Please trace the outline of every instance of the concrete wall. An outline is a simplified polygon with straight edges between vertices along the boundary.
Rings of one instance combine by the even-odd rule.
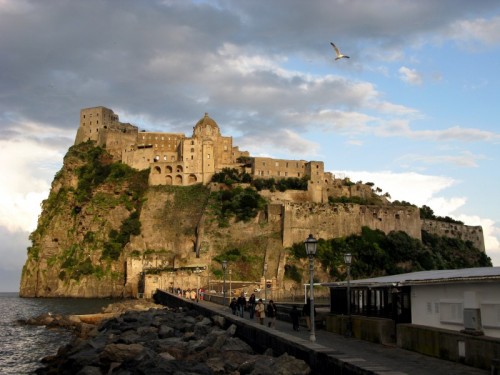
[[[397,326],[397,345],[402,348],[435,357],[452,361],[460,362],[471,366],[490,370],[493,359],[500,358],[500,339],[483,336],[473,336],[457,332],[447,330],[432,328],[411,324],[401,324]]]
[[[461,283],[457,282],[452,284],[412,286],[412,298],[411,305],[412,323],[414,324],[456,331],[460,331],[467,328],[464,321],[464,309],[476,310],[479,315],[477,323],[478,329],[486,335],[500,339],[500,282],[475,282]]]
[[[353,337],[363,340],[383,344],[394,344],[396,341],[396,335],[395,322],[392,320],[379,318],[359,316],[351,316],[352,330]],[[344,315],[329,315],[325,317],[326,330],[332,332],[342,335],[345,335],[348,321],[348,316]]]

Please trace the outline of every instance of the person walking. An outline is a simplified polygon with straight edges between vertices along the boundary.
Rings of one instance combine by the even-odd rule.
[[[273,300],[271,299],[268,304],[267,307],[267,311],[266,315],[270,318],[270,321],[268,323],[268,327],[273,328],[277,327],[276,326],[276,323],[277,309],[275,304]]]
[[[299,323],[300,313],[296,306],[294,305],[292,308],[291,312],[290,310],[290,315],[292,322],[293,330],[295,331],[299,331]]]
[[[255,312],[256,299],[255,294],[251,294],[251,295],[248,301],[248,308],[250,316],[249,316],[251,320],[254,318]]]
[[[237,300],[238,309],[239,315],[240,317],[244,317],[244,311],[246,307],[247,303],[246,298],[243,291],[242,293],[241,291],[240,295]]]
[[[237,311],[237,302],[236,298],[233,297],[231,301],[229,306],[231,310],[233,315],[236,315]]]
[[[265,308],[262,299],[259,299],[255,307],[255,315],[261,325],[265,324],[264,323],[265,315]]]

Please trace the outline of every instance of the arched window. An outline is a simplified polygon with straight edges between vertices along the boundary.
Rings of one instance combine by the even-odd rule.
[[[166,181],[166,185],[172,185],[172,177],[169,175],[167,175],[166,178],[165,183]]]
[[[190,174],[188,178],[188,184],[193,184],[197,182],[197,178],[196,175],[192,174]]]
[[[177,173],[182,173],[183,171],[183,167],[181,165],[177,165],[176,170]]]
[[[173,170],[171,166],[167,166],[166,169],[166,173],[172,173]]]
[[[160,174],[161,174],[161,168],[157,166],[156,165],[154,169],[155,173]]]
[[[180,175],[176,175],[175,178],[175,185],[182,185],[183,181],[182,183],[182,176]]]

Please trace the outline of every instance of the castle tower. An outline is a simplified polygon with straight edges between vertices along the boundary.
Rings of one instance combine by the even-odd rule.
[[[119,117],[110,109],[101,106],[89,108],[81,109],[80,114],[80,123],[75,140],[75,144],[82,143],[91,140],[100,143],[100,133],[104,129],[108,128],[115,124],[119,124]]]

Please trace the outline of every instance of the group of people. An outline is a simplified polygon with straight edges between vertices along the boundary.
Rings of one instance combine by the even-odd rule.
[[[244,311],[248,310],[250,319],[254,319],[254,316],[258,320],[260,324],[264,325],[266,316],[268,319],[268,327],[275,328],[275,325],[277,313],[277,308],[273,300],[270,300],[266,307],[262,299],[256,299],[255,294],[252,294],[249,298],[247,302],[247,300],[243,292],[242,292],[238,298],[233,297],[230,303],[230,307],[234,315],[237,315],[244,318]]]
[[[229,305],[234,315],[244,317],[244,311],[249,310],[249,319],[254,319],[254,317],[258,320],[261,325],[265,325],[265,319],[268,319],[267,325],[271,328],[276,328],[277,307],[273,300],[269,300],[267,307],[261,298],[257,300],[253,293],[247,301],[243,291],[238,298],[233,297]],[[299,323],[301,315],[304,316],[308,331],[311,329],[310,311],[311,307],[310,299],[307,299],[307,303],[303,306],[302,311],[299,311],[295,305],[291,309],[290,314],[293,330],[298,331],[299,329]]]
[[[204,290],[199,288],[198,292],[196,289],[191,289],[181,290],[181,288],[176,288],[175,292],[179,297],[183,297],[184,295],[184,298],[189,299],[193,301],[197,300],[198,296],[199,300],[203,300],[204,298]],[[171,288],[171,291],[174,292],[173,288]]]

